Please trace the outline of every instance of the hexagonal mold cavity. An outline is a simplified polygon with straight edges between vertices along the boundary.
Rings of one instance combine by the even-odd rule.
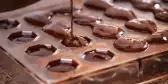
[[[28,55],[33,56],[38,56],[43,57],[50,56],[54,54],[56,51],[58,49],[53,46],[49,44],[43,44],[45,45],[39,44],[37,45],[35,45],[30,47],[25,51]]]
[[[18,31],[20,32],[11,33],[13,34],[9,35],[8,39],[13,42],[18,43],[24,43],[32,41],[36,38],[37,38],[37,34],[33,33],[35,32],[29,31]]]
[[[75,60],[71,59],[60,59],[56,60],[49,62],[46,68],[50,71],[53,72],[58,72],[62,73],[71,71],[75,70],[78,66],[78,64]]]
[[[17,27],[20,23],[18,22],[20,21],[15,20],[3,19],[4,20],[0,20],[0,29],[8,29]]]
[[[101,49],[97,49],[93,50],[86,52],[82,55],[82,58],[88,61],[93,62],[102,62],[111,60],[114,56],[114,53],[110,52],[112,51]]]

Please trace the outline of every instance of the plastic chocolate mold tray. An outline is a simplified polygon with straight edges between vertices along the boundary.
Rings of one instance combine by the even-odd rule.
[[[24,22],[24,17],[28,14],[26,13],[31,13],[37,11],[49,11],[63,4],[70,4],[66,2],[70,0],[51,0],[50,2],[47,0],[43,0],[31,6],[24,10],[22,10],[4,15],[5,14],[0,14],[0,17],[2,17],[6,19],[12,19],[17,20],[20,22],[20,26],[17,27],[19,28],[13,28],[5,30],[3,28],[0,32],[1,45],[9,54],[23,65],[30,71],[33,76],[42,81],[49,84],[63,82],[66,80],[71,79],[88,74],[101,70],[103,70],[107,68],[109,68],[125,63],[147,57],[153,56],[157,54],[162,54],[168,51],[168,45],[167,43],[163,44],[150,44],[148,49],[144,51],[140,52],[123,52],[116,49],[113,46],[115,39],[110,40],[108,39],[103,39],[96,37],[92,34],[92,30],[90,27],[77,25],[78,24],[74,24],[74,34],[77,36],[86,36],[93,40],[91,42],[88,46],[76,48],[72,48],[66,47],[65,46],[61,44],[61,40],[49,35],[42,31],[41,28],[28,24],[25,20]],[[126,21],[107,17],[105,16],[103,11],[101,10],[97,10],[93,9],[83,6],[83,10],[81,10],[89,15],[92,15],[102,17],[104,23],[112,25],[116,25],[125,30],[125,32],[124,36],[126,37],[139,39],[141,40],[145,38],[151,34],[143,33],[141,33],[129,30],[124,25]],[[159,31],[166,30],[168,26],[168,24],[157,20],[154,18],[152,13],[138,10],[132,7],[129,2],[116,2],[115,4],[122,7],[131,9],[132,10],[136,13],[138,18],[145,18],[152,20],[157,24],[158,30]],[[89,51],[96,50],[104,50],[113,53],[110,60],[105,61],[101,62],[93,62],[87,61],[81,57],[87,52]],[[14,44],[8,38],[11,34],[19,31],[31,31],[35,33],[38,37],[38,39],[24,43],[25,44]],[[51,52],[53,53],[56,48],[56,53],[52,54],[52,56],[44,56],[46,57],[38,56],[31,56],[31,54],[24,52],[33,46],[40,45],[50,44],[54,47],[54,51]],[[62,63],[59,59],[71,59],[75,61],[75,69],[72,70],[67,72],[62,73],[58,72],[52,72],[47,68],[52,67],[52,66],[47,67],[54,59],[54,64],[53,66],[56,66]],[[56,22],[59,21],[63,22],[66,25],[70,25],[70,16],[68,16],[61,14],[56,14],[51,19],[52,23],[51,24]],[[66,60],[66,63],[71,64],[69,65],[73,64],[73,61]],[[99,56],[98,55],[98,59],[108,59],[103,57]],[[163,5],[164,7],[168,6],[168,5],[164,4]],[[27,58],[30,58],[34,60],[30,60]],[[37,4],[39,6],[36,8]]]

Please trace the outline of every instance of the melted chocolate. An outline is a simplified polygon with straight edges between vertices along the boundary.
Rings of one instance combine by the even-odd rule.
[[[17,20],[13,20],[5,19],[4,20],[0,20],[0,29],[8,29],[16,27],[20,24],[19,23]]]
[[[59,22],[52,24],[44,28],[43,31],[49,34],[50,35],[54,36],[56,38],[63,39],[68,36],[69,36],[70,32],[70,27],[69,27],[65,25],[60,22]]]
[[[73,18],[74,16],[74,21],[75,23],[80,25],[91,26],[92,23],[98,23],[102,21],[102,19],[100,17],[92,16],[80,13],[74,13]]]
[[[50,45],[34,45],[36,46],[32,46],[28,48],[25,52],[29,55],[34,56],[41,56],[42,57],[51,55],[57,50],[54,46]]]
[[[154,9],[154,14],[155,18],[161,21],[168,22],[168,9],[166,8],[157,8],[159,9]]]
[[[49,62],[49,64],[47,66],[48,70],[52,72],[61,72],[62,73],[71,71],[76,69],[78,65],[79,64],[74,61],[75,60],[69,59],[61,59],[57,60]]]
[[[46,25],[51,23],[51,21],[50,20],[53,14],[54,13],[49,12],[40,11],[36,12],[35,12],[28,15],[24,17],[25,21],[26,21],[31,24],[33,25],[42,27]]]
[[[114,55],[113,53],[107,50],[93,50],[88,52],[87,52],[83,55],[85,55],[84,58],[85,60],[93,62],[100,62],[107,61],[112,59]]]
[[[52,11],[54,14],[59,13],[71,13],[71,7],[69,3],[67,4],[63,4],[59,5],[52,9]],[[82,9],[79,7],[73,6],[73,11],[77,11]]]
[[[124,37],[121,37],[114,42],[114,46],[115,48],[125,52],[138,52],[146,50],[148,47],[148,43],[146,42],[133,39],[129,39]]]
[[[75,36],[74,37],[70,36],[70,37],[65,38],[61,43],[67,47],[78,47],[87,46],[90,42],[91,40],[87,37],[81,37],[83,36],[79,37]]]
[[[112,6],[113,6],[113,5],[110,0],[86,0],[84,3],[85,5],[90,6],[95,8],[104,9],[104,10]]]
[[[141,10],[151,10],[156,6],[154,5],[159,5],[156,1],[150,0],[131,0],[132,5],[136,8],[137,8]]]
[[[122,19],[129,20],[137,18],[135,14],[133,14],[135,13],[131,11],[131,10],[119,7],[116,7],[114,6],[109,8],[105,11],[105,15],[110,17]]]
[[[116,26],[114,26],[103,24],[95,24],[94,26],[93,33],[94,35],[101,38],[114,39],[115,39],[123,35],[124,34],[124,30]]]
[[[134,19],[129,21],[124,25],[128,28],[134,30],[140,31],[141,32],[146,31],[150,33],[153,33],[157,31],[157,27],[155,23],[154,22],[150,20],[140,19]]]
[[[164,30],[166,31],[158,32],[157,32],[153,34],[146,39],[147,42],[152,43],[167,43],[168,41],[168,30]]]

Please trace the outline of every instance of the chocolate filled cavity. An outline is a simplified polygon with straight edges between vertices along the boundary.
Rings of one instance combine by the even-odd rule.
[[[153,9],[153,7],[154,9],[156,5],[159,5],[158,2],[157,2],[153,0],[131,0],[132,5],[136,8],[140,9],[141,10],[148,10],[152,11]]]
[[[105,10],[106,9],[113,6],[113,5],[112,1],[108,0],[87,0],[83,3],[87,6],[88,6],[101,9]]]
[[[70,31],[71,30],[69,26],[66,25],[61,22],[57,22],[57,23],[50,24],[50,25],[44,28],[43,27],[43,31],[52,36],[56,38],[63,39],[67,37],[68,35],[69,37]]]
[[[105,24],[95,24],[93,28],[93,34],[98,37],[106,39],[114,39],[118,38],[124,34],[124,30],[116,26],[113,26]]]
[[[58,5],[50,10],[55,14],[60,13],[64,13],[62,14],[67,13],[71,13],[71,8],[70,3],[66,3],[68,4],[62,4]],[[83,9],[81,7],[73,6],[73,11],[78,11]]]
[[[133,11],[131,11],[131,10],[119,7],[114,6],[112,7],[111,7],[107,9],[106,8],[105,15],[113,18],[123,19],[128,20],[129,20],[137,18]]]
[[[8,29],[17,27],[20,23],[16,20],[4,19],[2,20],[0,20],[0,29]]]
[[[156,19],[164,22],[168,22],[168,9],[166,8],[157,8],[159,9],[154,9],[154,15]]]
[[[148,39],[144,40],[150,43],[167,43],[168,41],[168,30],[164,30],[164,31],[154,33],[148,37],[146,38]]]
[[[24,20],[30,24],[33,24],[31,25],[42,27],[46,25],[51,23],[50,19],[52,18],[53,14],[52,12],[40,11],[36,12],[34,12],[25,16],[24,19]]]
[[[68,37],[67,37],[64,39],[63,39],[61,43],[67,47],[80,47],[87,46],[91,41],[92,40],[87,37],[79,36],[81,37],[73,36],[74,37],[70,36]]]
[[[48,44],[43,45],[39,44],[37,45],[35,45],[30,47],[25,51],[28,55],[33,56],[38,56],[43,57],[53,55],[56,51],[58,49],[53,46]]]
[[[74,13],[73,18],[74,16],[74,22],[77,24],[87,26],[91,26],[91,24],[96,23],[101,23],[102,19],[100,17],[92,16],[86,14],[78,13]]]
[[[34,32],[30,31],[20,31],[18,32],[12,33],[12,34],[8,36],[8,39],[13,42],[16,43],[24,43],[29,42],[34,40],[37,36]]]
[[[101,50],[97,49],[96,50],[92,50],[87,52],[86,51],[83,57],[85,60],[92,62],[102,62],[111,60],[114,56],[114,53],[110,52],[112,51],[107,50],[103,50],[99,49]]]
[[[133,39],[129,39],[124,37],[121,37],[115,41],[114,44],[113,44],[116,49],[126,52],[140,52],[146,50],[148,47],[148,43],[144,41],[141,41]]]
[[[152,20],[138,19],[134,19],[129,21],[124,25],[127,27],[127,28],[138,31],[142,32],[146,32],[153,33],[157,31],[157,27],[155,23],[156,22],[150,21]]]
[[[71,59],[58,59],[60,60],[55,60],[48,63],[47,68],[49,71],[53,72],[57,72],[62,73],[72,71],[76,69],[78,65],[79,64],[75,61]]]

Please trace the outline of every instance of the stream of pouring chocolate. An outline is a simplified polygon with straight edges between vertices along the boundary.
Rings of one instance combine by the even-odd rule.
[[[73,36],[73,0],[70,0],[71,12],[71,36]]]

